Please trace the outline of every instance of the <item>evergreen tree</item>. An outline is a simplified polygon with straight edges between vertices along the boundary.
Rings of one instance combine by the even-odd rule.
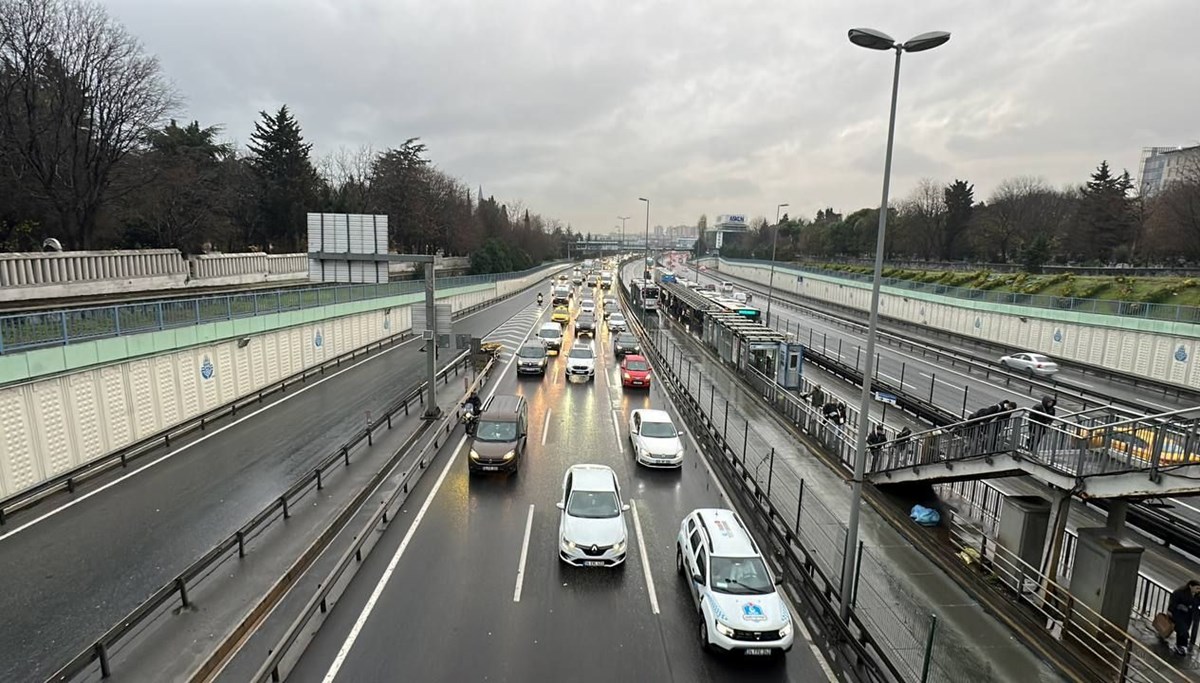
[[[284,104],[275,114],[260,112],[261,120],[256,123],[249,147],[251,154],[249,164],[259,184],[259,208],[253,237],[273,244],[277,250],[303,251],[306,229],[306,215],[310,208],[314,209],[318,195],[319,179],[310,158],[311,144],[304,141],[300,126]]]
[[[961,238],[966,232],[971,223],[974,202],[973,197],[974,186],[966,181],[957,179],[944,189],[944,200],[946,211],[945,221],[943,225],[943,237],[941,241],[941,258],[946,261],[956,258],[961,251]]]
[[[1075,235],[1075,248],[1080,250],[1085,258],[1108,262],[1112,260],[1119,248],[1129,248],[1136,235],[1136,215],[1130,195],[1132,182],[1127,171],[1118,176],[1113,175],[1106,160],[1102,162],[1081,191]]]

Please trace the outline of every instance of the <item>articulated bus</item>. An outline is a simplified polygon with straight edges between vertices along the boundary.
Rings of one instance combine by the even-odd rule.
[[[754,322],[761,322],[761,311],[757,308],[727,297],[722,296],[714,292],[704,291],[699,291],[700,294],[722,308]]]
[[[660,293],[659,287],[651,281],[638,282],[638,290],[637,295],[639,304],[645,311],[657,310]]]

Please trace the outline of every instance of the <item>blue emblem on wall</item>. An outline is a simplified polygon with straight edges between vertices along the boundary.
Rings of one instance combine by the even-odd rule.
[[[317,330],[314,336],[313,342],[314,346],[318,348],[322,347],[323,343],[323,337],[321,331]]]
[[[206,354],[202,359],[200,366],[200,375],[205,380],[211,379],[215,373],[215,367],[208,356]]]
[[[1174,355],[1175,360],[1182,362],[1186,362],[1188,358],[1188,354],[1185,345],[1180,345],[1175,352]]]
[[[979,330],[982,326],[982,322],[980,317],[977,317],[974,322],[974,327]]]
[[[1056,329],[1053,335],[1053,340],[1057,343],[1062,342],[1063,336],[1061,330]]]

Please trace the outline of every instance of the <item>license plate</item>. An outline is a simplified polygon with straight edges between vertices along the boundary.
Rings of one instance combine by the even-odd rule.
[[[772,650],[765,648],[749,648],[745,650],[745,655],[758,656],[766,656],[771,654]]]
[[[631,383],[634,385],[640,386],[644,383],[641,381],[637,380],[633,380]]]
[[[497,466],[483,466],[480,468],[484,471],[499,471],[499,467]]]
[[[601,567],[605,566],[605,563],[601,561],[589,560],[582,562],[583,566],[588,567]]]

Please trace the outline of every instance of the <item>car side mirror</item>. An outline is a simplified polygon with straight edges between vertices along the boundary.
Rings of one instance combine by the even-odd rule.
[[[774,585],[779,586],[783,583],[781,578],[779,577],[774,577],[773,581]]]
[[[621,511],[629,511],[630,509],[630,505],[628,504],[623,504],[621,509],[623,510]]]
[[[560,501],[555,504],[558,510],[565,510],[565,504],[561,501]]]
[[[694,573],[693,572],[692,577],[693,582],[700,584],[702,584],[703,580],[700,574],[698,573]]]

